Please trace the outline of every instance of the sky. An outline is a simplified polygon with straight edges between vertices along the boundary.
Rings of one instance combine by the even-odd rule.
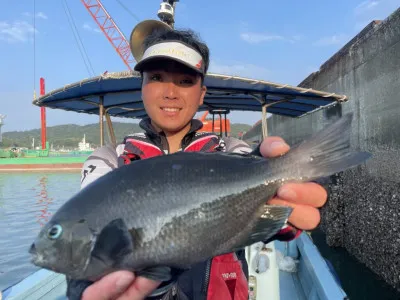
[[[373,20],[384,20],[400,6],[400,0],[275,1],[265,0],[242,1],[235,0],[179,0],[176,9],[176,28],[189,28],[197,32],[210,48],[211,55],[210,72],[234,75],[296,85],[313,72]],[[85,64],[70,24],[76,27],[96,76],[106,71],[112,72],[128,70],[110,43],[99,29],[89,13],[80,0],[36,0],[34,10],[34,0],[0,0],[0,114],[6,115],[2,132],[40,128],[40,108],[32,104],[35,89],[39,95],[39,77],[45,78],[47,92],[92,76]],[[136,24],[145,19],[157,19],[157,12],[161,0],[102,0],[103,4],[127,39]],[[98,122],[98,117],[47,108],[47,126],[66,124],[86,124]],[[232,113],[231,122],[254,124],[258,119],[252,113]]]

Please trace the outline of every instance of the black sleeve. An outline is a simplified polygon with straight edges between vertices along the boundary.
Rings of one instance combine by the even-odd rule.
[[[74,280],[67,277],[66,279],[67,285],[66,295],[69,300],[80,300],[85,289],[92,284],[93,284],[93,282],[86,280]]]
[[[180,270],[173,270],[172,273],[173,278],[170,281],[161,283],[161,284],[151,295],[146,298],[146,300],[190,300],[184,293],[178,284],[178,278],[182,271]],[[66,295],[69,300],[80,300],[85,289],[90,286],[94,282],[86,280],[76,280],[66,277],[67,286]]]

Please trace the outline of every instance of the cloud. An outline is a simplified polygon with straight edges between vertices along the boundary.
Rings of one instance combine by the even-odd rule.
[[[345,43],[348,38],[347,35],[343,34],[339,34],[337,35],[330,36],[328,37],[324,37],[320,39],[313,43],[314,46],[324,46],[341,45]]]
[[[47,15],[43,12],[39,12],[37,13],[36,14],[36,18],[47,19],[48,19]],[[22,12],[22,15],[28,17],[32,17],[32,13],[28,12],[24,12],[23,14]]]
[[[48,19],[47,15],[46,15],[42,12],[38,12],[36,15],[37,18]]]
[[[292,38],[293,41],[299,41],[303,39],[303,35],[294,35]]]
[[[90,24],[85,22],[83,26],[83,30],[84,29],[90,32],[101,33],[101,30],[97,28],[92,27]]]
[[[0,40],[5,41],[9,43],[26,42],[32,37],[35,31],[35,30],[32,25],[25,21],[15,21],[12,23],[7,22],[3,21],[0,21]],[[38,32],[36,29],[36,33]]]
[[[301,35],[295,35],[291,37],[285,37],[281,35],[271,34],[262,33],[248,32],[244,32],[239,35],[242,40],[251,44],[258,44],[264,42],[280,41],[284,41],[292,43],[296,42],[302,39],[304,37]]]
[[[354,30],[359,31],[363,29],[368,24],[375,20],[382,20],[386,19],[389,15],[399,8],[399,0],[366,0],[357,5],[354,9],[355,21]]]
[[[379,4],[380,4],[380,2],[375,0],[366,0],[357,5],[355,9],[354,8],[354,13],[357,15],[359,15],[371,10]]]
[[[230,64],[222,63],[211,61],[209,71],[211,73],[216,73],[226,75],[245,77],[254,79],[258,79],[267,80],[267,78],[271,76],[271,72],[267,69],[263,67],[252,64],[243,63],[239,62],[235,62]]]
[[[284,37],[279,35],[270,35],[266,34],[258,33],[245,32],[240,34],[241,39],[249,43],[253,44],[257,44],[263,42],[273,41],[280,40],[284,40]]]

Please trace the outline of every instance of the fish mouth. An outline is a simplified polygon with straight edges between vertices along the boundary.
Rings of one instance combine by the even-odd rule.
[[[36,248],[35,243],[32,243],[32,244],[28,252],[31,254],[31,258],[30,260],[33,264],[38,265],[42,261],[42,257],[38,254]]]
[[[32,244],[28,252],[33,255],[36,255],[37,253],[35,243],[32,243]]]
[[[28,252],[31,254],[30,262],[35,265],[39,267],[45,268],[53,270],[53,269],[48,267],[48,265],[45,260],[43,255],[37,252],[36,248],[35,243],[33,243],[30,248]]]
[[[60,273],[59,272],[59,270],[55,268],[45,261],[43,256],[39,254],[32,254],[30,261],[30,262],[38,267],[50,270],[54,272]]]
[[[41,267],[45,266],[43,264],[43,257],[40,255],[36,253],[35,254],[31,254],[30,262],[37,266]]]

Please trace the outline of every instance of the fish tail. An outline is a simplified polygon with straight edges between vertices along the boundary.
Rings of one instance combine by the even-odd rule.
[[[372,154],[365,152],[355,152],[351,151],[350,136],[353,113],[347,114],[331,125],[322,130],[309,139],[300,144],[287,154],[288,161],[286,161],[289,169],[291,165],[298,165],[297,172],[290,172],[290,178],[294,175],[298,177],[305,177],[308,179],[314,179],[331,175],[356,166],[366,161]]]

